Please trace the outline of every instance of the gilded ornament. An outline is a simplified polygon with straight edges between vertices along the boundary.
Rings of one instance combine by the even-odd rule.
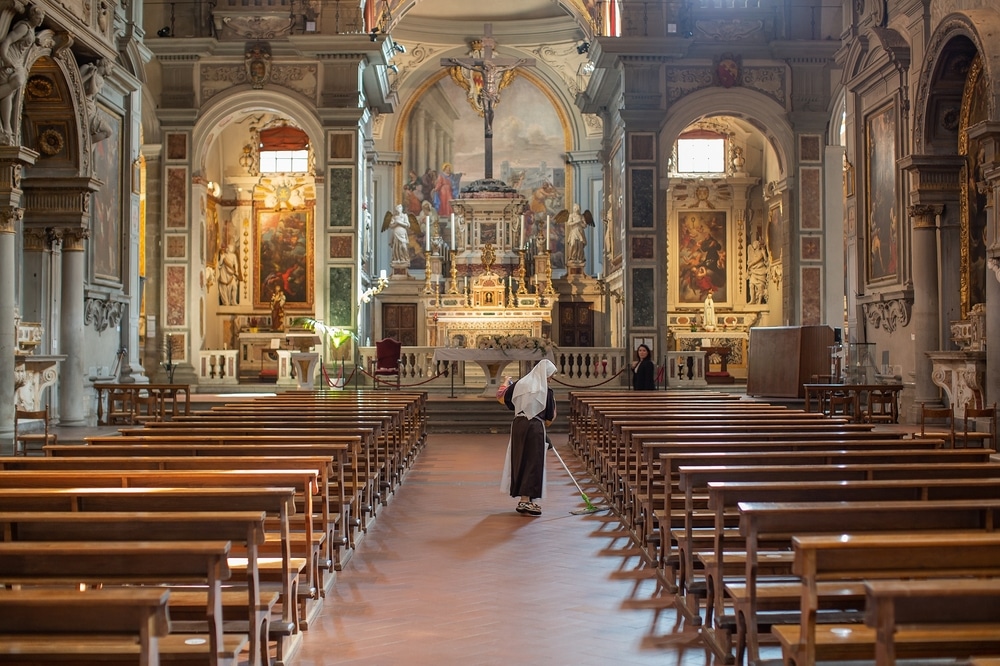
[[[46,155],[52,156],[61,152],[65,145],[65,141],[62,135],[54,129],[50,128],[42,132],[38,138],[38,146],[40,151]]]

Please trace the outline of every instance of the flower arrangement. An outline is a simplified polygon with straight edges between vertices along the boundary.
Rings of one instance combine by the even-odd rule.
[[[522,334],[494,334],[479,337],[478,349],[521,350],[534,350],[547,353],[557,348],[549,339],[529,336]]]

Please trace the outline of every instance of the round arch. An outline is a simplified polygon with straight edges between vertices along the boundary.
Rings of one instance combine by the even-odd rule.
[[[990,119],[997,120],[1000,109],[1000,50],[997,46],[995,37],[1000,31],[1000,14],[993,10],[985,9],[975,9],[949,15],[943,19],[929,40],[926,54],[916,89],[916,109],[913,134],[914,150],[915,154],[926,154],[933,151],[934,140],[929,134],[931,128],[924,123],[927,118],[934,118],[934,91],[936,79],[954,40],[964,38],[971,42],[980,55],[989,84],[988,111]]]
[[[316,115],[314,106],[285,91],[280,93],[264,90],[256,90],[247,88],[227,94],[222,94],[208,104],[194,127],[192,141],[195,148],[192,154],[192,165],[196,174],[204,169],[206,156],[222,129],[238,118],[238,114],[256,111],[267,111],[292,119],[308,136],[315,149],[317,164],[326,159],[322,151],[325,145],[323,129]]]
[[[661,154],[670,156],[673,143],[688,125],[701,118],[719,115],[729,115],[739,117],[750,122],[763,134],[777,154],[779,167],[783,176],[787,177],[791,157],[794,153],[794,135],[783,108],[771,100],[758,93],[740,88],[718,89],[712,88],[695,92],[671,105],[671,111],[662,124],[659,139]]]

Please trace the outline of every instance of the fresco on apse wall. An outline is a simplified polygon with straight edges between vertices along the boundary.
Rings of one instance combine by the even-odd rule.
[[[99,107],[98,112],[110,130],[110,136],[94,145],[94,174],[103,184],[94,194],[92,200],[92,235],[90,245],[93,255],[93,272],[95,277],[120,283],[122,272],[122,203],[121,130],[122,123],[119,117]]]
[[[438,216],[445,239],[451,210],[449,198],[459,198],[462,187],[484,177],[484,121],[468,100],[466,91],[445,75],[423,94],[408,117],[403,144],[405,172],[401,204],[420,219],[422,203],[427,200]],[[493,176],[515,188],[528,202],[525,223],[528,237],[544,227],[546,214],[553,218],[570,204],[565,201],[566,175],[563,156],[566,152],[565,133],[560,119],[548,98],[531,82],[521,75],[500,92],[500,100],[495,109],[493,147]],[[410,234],[411,269],[424,269],[425,230],[423,226]],[[435,132],[440,132],[451,139],[452,151],[450,159],[434,160],[426,148]],[[563,228],[552,228],[553,267],[563,267]]]

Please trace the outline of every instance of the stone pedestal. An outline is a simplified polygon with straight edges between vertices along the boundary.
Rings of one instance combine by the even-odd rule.
[[[931,378],[936,385],[945,391],[950,405],[954,407],[955,418],[963,418],[967,406],[981,409],[984,405],[984,391],[986,371],[986,351],[939,351],[937,352],[927,352],[927,357],[931,360],[932,366]]]

